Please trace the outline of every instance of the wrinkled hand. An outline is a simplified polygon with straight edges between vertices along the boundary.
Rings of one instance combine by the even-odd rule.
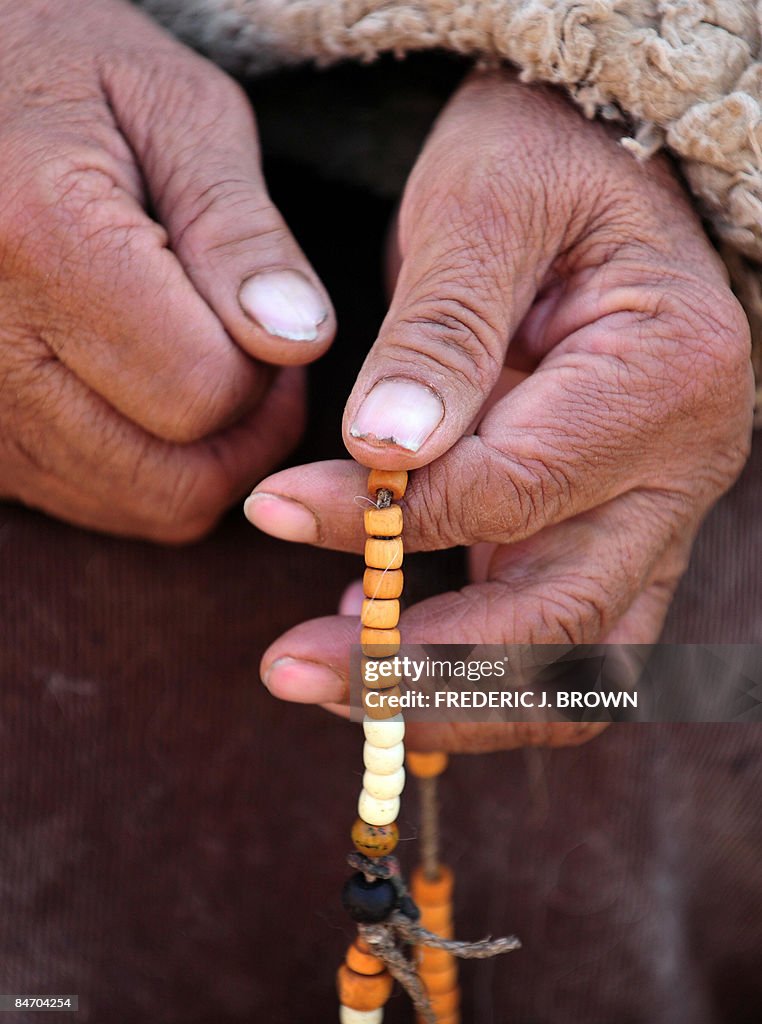
[[[260,171],[254,121],[244,94],[224,73],[179,44],[122,0],[83,1],[66,10],[51,1],[0,2],[0,309],[0,493],[89,527],[169,541],[190,540],[206,531],[224,509],[285,454],[301,432],[301,373],[295,369],[277,371],[261,363],[302,364],[324,352],[335,327],[328,298],[269,198]]]
[[[752,404],[748,330],[722,269],[665,158],[641,166],[617,145],[615,134],[599,123],[587,123],[563,98],[549,90],[518,85],[508,73],[475,74],[444,111],[408,182],[399,220],[401,266],[389,313],[347,404],[343,434],[350,453],[365,466],[414,469],[405,502],[405,545],[409,551],[489,543],[489,558],[481,558],[480,581],[409,608],[402,616],[403,640],[413,643],[525,643],[650,642],[656,638],[703,515],[738,475],[748,451]],[[282,471],[261,483],[246,509],[254,523],[277,536],[360,553],[363,519],[351,496],[364,493],[366,470],[352,462],[330,462]],[[356,617],[323,618],[297,626],[272,645],[262,661],[263,676],[272,693],[293,700],[335,703],[346,700],[347,651],[357,637]],[[419,744],[456,749],[579,742],[597,730],[575,725],[419,728],[414,738]],[[508,359],[509,365],[531,372],[512,391],[490,398]]]

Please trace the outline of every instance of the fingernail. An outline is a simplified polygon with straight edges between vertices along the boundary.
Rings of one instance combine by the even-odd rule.
[[[443,418],[444,406],[438,395],[426,386],[405,379],[387,379],[377,383],[364,400],[350,428],[350,435],[378,445],[393,444],[412,452],[417,452]]]
[[[326,319],[327,311],[324,301],[309,281],[299,272],[287,269],[263,272],[244,281],[239,294],[239,301],[245,312],[255,320],[271,335],[295,341],[312,341],[317,338],[319,325]]]
[[[276,538],[305,543],[314,543],[318,540],[319,528],[317,519],[309,509],[298,501],[265,492],[255,492],[247,498],[244,504],[244,513],[249,521],[261,530]]]
[[[345,700],[347,688],[344,680],[327,666],[288,657],[281,657],[271,664],[263,678],[264,685],[275,695],[282,699],[307,703],[339,702]]]

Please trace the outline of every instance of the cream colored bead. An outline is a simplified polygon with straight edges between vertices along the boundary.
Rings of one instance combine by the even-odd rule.
[[[399,813],[400,803],[399,797],[383,800],[371,796],[364,788],[360,795],[358,803],[358,814],[367,823],[373,825],[385,825],[395,821]]]
[[[403,792],[405,781],[405,772],[404,767],[400,767],[396,771],[386,774],[377,773],[370,770],[366,770],[363,777],[363,787],[371,796],[384,800],[399,796]]]
[[[363,1011],[350,1008],[351,1007],[341,1006],[339,1016],[340,1024],[382,1024],[383,1018],[383,1006],[373,1010]]]
[[[374,720],[367,716],[363,720],[364,735],[367,741],[375,747],[391,747],[401,742],[405,734],[405,725],[403,716],[400,714],[383,721]]]
[[[363,751],[364,764],[367,770],[378,775],[390,775],[396,772],[403,766],[405,754],[403,742],[387,748],[377,747],[366,740]]]

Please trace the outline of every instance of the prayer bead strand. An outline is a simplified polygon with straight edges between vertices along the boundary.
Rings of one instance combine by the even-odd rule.
[[[400,598],[403,587],[403,514],[399,503],[407,488],[407,473],[372,470],[367,487],[375,506],[363,512],[366,535],[360,641],[364,716],[363,783],[351,836],[356,852],[348,859],[358,871],[346,882],[342,898],[346,909],[361,929],[337,974],[341,1024],[381,1024],[393,983],[392,974],[404,985],[417,1007],[419,1024],[460,1024],[460,991],[453,947],[459,956],[481,956],[516,948],[517,940],[497,940],[485,954],[484,943],[453,943],[448,950],[421,944],[421,938],[453,940],[453,872],[439,856],[438,780],[448,765],[447,754],[404,752],[405,722],[383,698],[398,693],[403,680],[390,660],[400,651]],[[420,863],[412,875],[409,895],[393,853],[399,841],[397,818],[407,769],[417,780],[420,802]],[[405,940],[415,946],[411,959],[405,951]]]
[[[368,490],[377,505],[363,513],[366,531],[364,589],[360,640],[363,657],[380,661],[397,655],[401,641],[398,625],[404,576],[400,568],[403,560],[403,513],[397,502],[405,495],[407,472],[373,471],[369,473]],[[389,856],[397,846],[399,833],[396,821],[405,780],[404,757],[404,721],[401,715],[378,700],[366,701],[369,694],[384,696],[399,692],[398,681],[390,675],[380,676],[381,684],[367,680],[363,669],[364,742],[363,755],[364,767],[363,786],[358,802],[358,815],[350,834],[357,853],[372,859]],[[392,990],[392,979],[381,960],[373,955],[360,935],[348,951],[337,977],[341,1024],[381,1024],[383,1008]],[[345,886],[344,903],[355,920],[366,922],[381,914],[392,885],[357,873]]]

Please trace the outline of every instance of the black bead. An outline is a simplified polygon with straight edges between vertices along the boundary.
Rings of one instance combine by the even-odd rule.
[[[401,913],[407,917],[411,921],[416,922],[421,918],[421,912],[417,905],[411,897],[407,894],[398,899],[397,907]]]
[[[393,885],[388,879],[378,879],[368,882],[363,874],[358,872],[350,877],[345,884],[342,893],[342,903],[353,920],[359,923],[377,923],[386,919],[395,907],[398,899]]]

